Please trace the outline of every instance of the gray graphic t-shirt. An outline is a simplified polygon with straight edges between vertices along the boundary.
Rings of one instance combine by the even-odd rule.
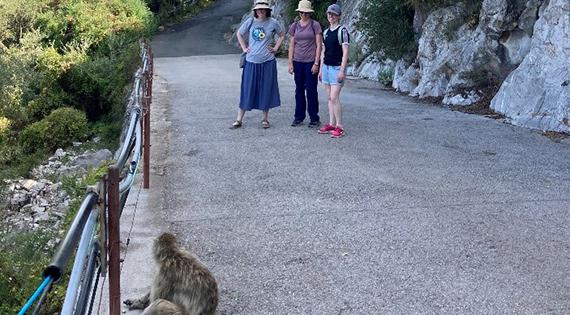
[[[240,26],[239,31],[240,35],[244,36],[248,31],[249,26],[249,36],[248,43],[250,50],[246,57],[246,61],[253,63],[261,63],[276,59],[274,55],[268,48],[269,44],[273,45],[273,40],[274,36],[282,32],[282,28],[278,21],[273,18],[269,18],[264,21],[258,21],[252,17],[249,18]]]

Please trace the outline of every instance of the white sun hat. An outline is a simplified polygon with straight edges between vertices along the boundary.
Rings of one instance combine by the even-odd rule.
[[[311,2],[307,0],[303,0],[299,1],[298,7],[295,11],[299,12],[303,12],[310,13],[314,12]]]
[[[252,10],[263,9],[273,10],[269,4],[269,0],[256,0],[254,4],[254,6]]]

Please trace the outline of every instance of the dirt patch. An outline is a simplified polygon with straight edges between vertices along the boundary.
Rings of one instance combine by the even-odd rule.
[[[557,143],[561,143],[563,140],[568,139],[570,138],[570,134],[560,132],[550,131],[545,131],[547,132],[542,132],[542,135]]]
[[[494,111],[490,108],[490,104],[493,98],[497,93],[499,89],[499,85],[490,85],[492,86],[485,87],[480,90],[480,94],[482,94],[482,98],[476,103],[472,105],[468,106],[450,106],[451,109],[455,111],[463,112],[463,113],[479,115],[494,119],[502,119],[506,117],[502,114],[498,113]]]
[[[463,113],[479,115],[494,119],[501,119],[505,118],[505,116],[490,109],[490,102],[479,102],[469,106],[460,106],[458,105],[454,106],[450,106],[451,109],[455,111],[463,112]]]

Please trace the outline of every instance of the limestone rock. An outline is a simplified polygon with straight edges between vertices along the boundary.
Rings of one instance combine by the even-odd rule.
[[[59,229],[63,223],[62,219],[66,214],[72,201],[70,196],[62,189],[62,183],[58,181],[67,176],[73,175],[81,179],[85,176],[88,168],[97,167],[104,161],[112,158],[112,153],[105,149],[97,151],[89,150],[81,154],[71,153],[58,149],[53,156],[32,171],[33,179],[6,180],[6,188],[1,197],[0,204],[3,211],[0,211],[2,221],[8,223],[0,226],[0,233],[7,232],[29,232],[44,228],[55,230]],[[56,180],[56,182],[51,182],[48,178]]]
[[[551,0],[542,13],[535,25],[530,51],[525,57],[520,66],[509,75],[492,101],[491,108],[509,117],[514,124],[537,129],[564,132],[570,132],[570,84],[565,84],[570,78],[570,2],[566,0]]]
[[[103,161],[112,159],[113,155],[111,151],[107,149],[103,149],[95,152],[89,151],[79,156],[74,160],[73,165],[74,165],[86,170],[99,166]]]
[[[393,81],[392,86],[396,91],[404,93],[409,93],[413,91],[417,87],[419,80],[419,73],[417,65],[413,65],[408,67],[404,60],[399,60],[396,64],[394,70],[394,77]]]

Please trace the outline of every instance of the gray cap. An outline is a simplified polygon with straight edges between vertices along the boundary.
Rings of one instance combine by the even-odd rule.
[[[339,5],[335,3],[335,4],[330,5],[327,9],[327,13],[332,13],[336,15],[341,15],[341,9]]]

